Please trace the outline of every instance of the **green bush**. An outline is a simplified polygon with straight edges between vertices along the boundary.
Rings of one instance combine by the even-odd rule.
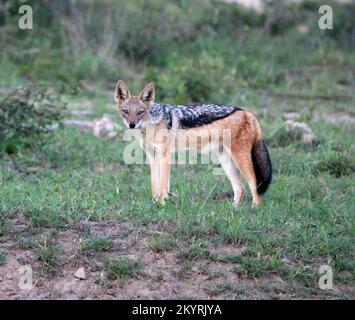
[[[231,94],[236,91],[235,86],[236,82],[235,75],[236,69],[227,67],[222,59],[208,56],[203,54],[196,59],[192,59],[176,60],[171,68],[166,72],[162,72],[157,68],[152,68],[146,69],[145,78],[155,82],[157,87],[157,100],[167,102],[180,104],[187,103],[210,102],[216,103],[226,101]]]
[[[6,97],[0,104],[0,152],[15,153],[19,147],[27,147],[45,142],[48,135],[53,129],[53,125],[57,125],[62,121],[64,107],[59,101],[57,96],[51,94],[49,90],[32,85],[27,87],[17,89]]]
[[[218,75],[230,74],[221,72],[214,75],[215,68],[208,72],[207,64],[198,61],[202,55],[209,56],[211,60],[218,57],[226,67],[220,71],[237,69],[237,80],[252,88],[267,88],[270,84],[283,82],[283,78],[275,75],[274,71],[299,65],[311,65],[340,62],[333,48],[347,49],[353,47],[353,5],[330,2],[334,11],[334,30],[320,30],[317,25],[321,1],[305,1],[298,3],[291,1],[268,1],[263,12],[257,13],[236,4],[217,0],[197,0],[193,1],[179,0],[136,0],[74,1],[66,0],[58,1],[30,0],[25,2],[33,7],[34,15],[42,19],[34,19],[34,32],[25,32],[17,27],[19,0],[7,0],[6,11],[0,14],[0,23],[4,28],[0,64],[3,72],[0,76],[0,85],[8,86],[19,77],[46,81],[54,79],[73,85],[79,85],[85,81],[97,84],[99,80],[114,82],[118,78],[141,85],[145,68],[155,69],[158,76],[161,72],[170,79],[161,81],[169,91],[177,90],[177,101],[205,99],[208,95],[210,77],[217,79]],[[299,26],[305,27],[305,33],[299,33]],[[184,74],[180,67],[190,71],[190,75]],[[297,54],[299,47],[303,49],[303,55]],[[179,78],[186,82],[181,85]],[[176,70],[178,79],[174,79]]]

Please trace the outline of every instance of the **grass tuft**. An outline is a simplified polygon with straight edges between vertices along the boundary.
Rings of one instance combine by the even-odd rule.
[[[54,275],[58,273],[58,269],[60,265],[59,260],[59,255],[62,251],[60,246],[55,243],[44,241],[44,243],[43,244],[39,244],[36,251],[37,253],[38,259],[42,264],[45,270],[46,271],[50,274]]]
[[[176,244],[176,240],[171,236],[169,235],[157,236],[159,235],[155,235],[151,237],[150,237],[146,244],[148,248],[149,248],[155,252],[158,253],[165,251],[171,250]]]
[[[214,258],[214,256],[210,251],[208,248],[208,244],[206,241],[198,240],[190,245],[190,246],[187,250],[180,252],[177,256],[178,259],[183,260],[208,259],[210,259]]]
[[[88,237],[82,240],[81,244],[80,245],[80,250],[81,252],[86,254],[96,252],[103,252],[110,251],[113,247],[113,240],[111,239],[99,236],[100,237]]]
[[[136,260],[134,260],[127,258],[120,258],[122,259],[108,261],[104,263],[104,270],[105,270],[107,274],[107,278],[110,280],[121,279],[127,279],[135,274],[140,270],[142,266],[140,262]]]
[[[4,265],[6,262],[6,253],[2,251],[0,251],[0,265]]]

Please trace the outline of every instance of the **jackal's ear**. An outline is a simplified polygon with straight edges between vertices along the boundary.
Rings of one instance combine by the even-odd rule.
[[[149,107],[154,102],[155,94],[154,84],[152,83],[148,83],[142,91],[139,96],[139,99]]]
[[[131,95],[126,84],[122,80],[118,80],[115,91],[115,102],[119,104],[121,104],[125,101],[131,97]]]

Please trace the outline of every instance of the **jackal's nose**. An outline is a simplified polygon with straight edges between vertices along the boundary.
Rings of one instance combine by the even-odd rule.
[[[135,129],[135,124],[134,123],[130,123],[129,126],[129,128],[133,129],[134,127]]]

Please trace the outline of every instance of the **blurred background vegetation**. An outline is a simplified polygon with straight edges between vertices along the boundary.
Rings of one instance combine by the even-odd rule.
[[[302,66],[327,66],[346,69],[354,63],[355,29],[354,24],[355,6],[351,3],[326,2],[332,6],[334,15],[334,30],[321,30],[318,26],[320,1],[266,1],[262,10],[257,11],[248,9],[231,2],[212,0],[153,0],[122,0],[86,1],[64,0],[57,1],[43,0],[24,1],[16,0],[2,0],[0,15],[1,52],[0,57],[0,86],[11,87],[26,84],[30,81],[55,81],[58,86],[69,85],[74,90],[83,89],[94,94],[96,88],[110,89],[118,78],[123,79],[137,90],[147,81],[155,81],[157,86],[157,99],[177,103],[208,101],[222,103],[240,103],[245,95],[252,94],[256,89],[269,90],[276,86],[288,92],[334,94],[334,87],[329,86],[329,77],[323,77],[311,83],[306,74],[300,83],[288,77],[288,70]],[[18,25],[18,7],[23,4],[32,5],[34,26],[33,30],[19,30]],[[349,81],[345,72],[340,72],[333,80],[341,84]]]
[[[63,0],[59,1],[41,0],[26,1],[18,0],[2,0],[0,7],[0,98],[20,86],[31,86],[35,92],[27,96],[41,96],[44,100],[36,104],[45,106],[39,111],[34,107],[33,100],[8,99],[1,104],[0,150],[16,150],[15,144],[27,145],[31,139],[22,140],[33,132],[38,138],[62,118],[64,109],[57,98],[71,96],[65,101],[71,104],[75,95],[90,102],[97,113],[114,112],[112,94],[117,79],[124,79],[136,95],[145,83],[153,81],[156,85],[156,100],[169,103],[189,103],[208,102],[241,105],[253,110],[265,107],[268,103],[264,97],[279,98],[278,104],[288,98],[311,101],[307,106],[310,113],[319,108],[317,100],[352,102],[354,90],[355,4],[351,1],[334,1],[329,3],[333,10],[333,29],[321,30],[318,25],[320,15],[318,11],[322,1],[246,1],[262,5],[259,9],[252,9],[238,4],[234,1],[212,0],[135,0],[131,1],[117,0],[93,1]],[[19,7],[28,3],[33,9],[33,30],[22,30],[18,27]],[[293,111],[299,108],[290,101],[289,109]],[[48,104],[47,98],[58,102]]]

